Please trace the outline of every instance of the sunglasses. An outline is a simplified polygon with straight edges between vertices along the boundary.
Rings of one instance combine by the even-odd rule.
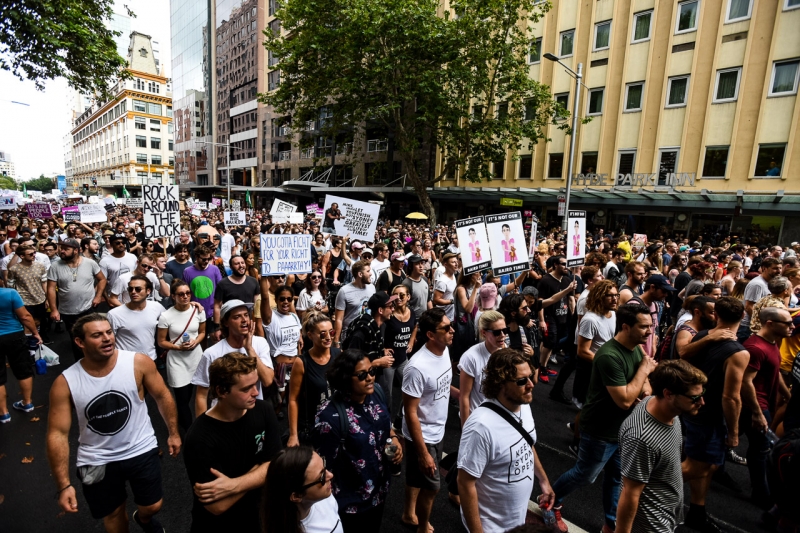
[[[522,387],[526,386],[529,381],[532,383],[532,376],[529,376],[521,378],[514,380],[507,380],[507,381],[515,383],[518,387]]]
[[[332,330],[325,330],[318,332],[318,334],[321,338],[333,338],[334,336],[334,331]]]
[[[702,388],[703,392],[701,394],[692,396],[681,393],[677,395],[683,396],[689,399],[693,404],[697,404],[700,403],[706,392],[706,388]]]
[[[210,261],[210,257],[198,257],[195,259],[199,262],[208,262]]]
[[[177,292],[176,291],[175,296],[180,297],[189,297],[191,296],[191,292],[190,291],[186,291],[184,292]]]
[[[491,332],[495,337],[499,337],[503,335],[508,335],[510,330],[506,326],[506,328],[499,329],[493,330],[495,329],[487,329],[483,331]]]
[[[311,276],[310,280],[321,280],[322,278],[322,276],[316,275],[315,276]]]
[[[452,324],[448,324],[448,325],[435,328],[438,331],[454,331],[454,328]]]
[[[326,482],[326,477],[327,472],[326,465],[326,461],[324,457],[321,457],[323,462],[323,468],[319,479],[314,481],[314,482],[303,485],[299,490],[304,491],[307,489],[316,485],[324,485]]]
[[[135,286],[127,286],[127,291],[131,293],[136,293],[141,292],[145,290],[145,287]]]
[[[375,367],[371,367],[367,370],[361,371],[355,374],[353,374],[353,377],[355,377],[360,381],[364,381],[366,380],[368,375],[374,377],[375,377],[377,371]]]
[[[289,296],[290,297],[283,296],[282,297],[278,297],[277,300],[279,302],[289,302],[293,301],[293,297]]]

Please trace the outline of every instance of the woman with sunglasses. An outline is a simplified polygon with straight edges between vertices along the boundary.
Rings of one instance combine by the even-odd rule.
[[[205,337],[206,317],[204,312],[191,305],[191,291],[189,286],[184,280],[174,280],[171,286],[171,294],[174,300],[174,306],[162,313],[158,321],[157,342],[160,348],[168,351],[166,361],[168,385],[173,389],[177,406],[179,424],[185,432],[193,422],[190,406],[194,389],[191,380],[203,354],[201,343]]]
[[[266,337],[275,365],[275,381],[282,398],[285,398],[285,384],[289,379],[293,363],[302,348],[302,341],[300,333],[301,327],[301,321],[292,310],[294,295],[292,288],[286,285],[281,285],[274,291],[276,306],[270,322],[265,331]],[[276,408],[280,412],[280,403]],[[282,417],[282,413],[278,416]]]
[[[414,346],[417,332],[416,317],[409,306],[411,294],[409,288],[404,285],[397,285],[392,290],[391,294],[397,296],[392,314],[386,322],[384,333],[384,348],[391,349],[394,360],[391,366],[383,368],[383,374],[377,379],[386,396],[386,403],[390,410],[393,406],[392,397],[393,385],[395,380],[399,381],[398,385],[402,387],[403,374],[408,361],[407,354],[408,349]]]
[[[538,359],[535,355],[536,336],[531,327],[531,312],[529,306],[523,295],[518,294],[511,294],[503,299],[500,304],[498,310],[503,316],[508,329],[506,336],[505,347],[511,348],[522,351],[526,357],[530,357],[534,366]],[[549,378],[543,383],[549,383]]]
[[[338,515],[339,509],[337,502],[332,493],[332,482],[333,474],[327,469],[325,460],[310,447],[306,446],[283,449],[270,463],[267,473],[261,510],[262,533],[343,533],[342,525]]]
[[[341,350],[332,346],[334,329],[331,319],[326,315],[317,311],[310,311],[306,316],[303,326],[304,335],[310,340],[311,347],[303,352],[295,361],[292,367],[292,378],[289,385],[288,411],[289,435],[287,446],[296,446],[302,444],[310,444],[310,434],[314,424],[314,418],[320,403],[330,398],[330,388],[327,381],[326,375]]]
[[[326,301],[328,293],[327,287],[323,282],[322,272],[317,269],[313,269],[311,273],[307,275],[304,281],[304,287],[300,293],[296,305],[296,310],[299,317],[303,320],[306,313],[312,310],[320,311],[327,314],[329,309]]]
[[[469,348],[462,356],[458,365],[460,372],[459,400],[460,416],[462,427],[471,413],[486,399],[481,387],[486,366],[491,355],[496,351],[505,347],[506,339],[509,332],[503,314],[494,310],[487,310],[481,314],[478,324],[479,336],[485,340]]]
[[[382,389],[375,382],[376,369],[365,353],[358,350],[345,350],[335,360],[328,373],[328,381],[335,392],[331,400],[322,403],[316,417],[317,421],[312,436],[315,447],[327,463],[334,476],[333,484],[344,533],[361,533],[365,531],[379,531],[390,481],[390,463],[399,464],[402,459],[402,448],[390,422],[390,416]],[[385,449],[389,443],[397,448],[392,460],[387,457]],[[340,412],[344,413],[348,420],[341,420]]]

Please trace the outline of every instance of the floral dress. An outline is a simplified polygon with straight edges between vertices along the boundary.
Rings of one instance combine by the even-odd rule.
[[[385,404],[374,393],[367,396],[362,404],[353,403],[349,399],[336,396],[345,406],[348,432],[342,448],[340,440],[341,428],[338,412],[332,400],[326,400],[321,404],[316,416],[313,437],[314,446],[319,454],[326,459],[327,467],[333,474],[332,489],[339,506],[340,512],[351,514],[367,511],[384,503],[389,490],[390,473],[388,460],[382,452],[390,435],[390,414]]]

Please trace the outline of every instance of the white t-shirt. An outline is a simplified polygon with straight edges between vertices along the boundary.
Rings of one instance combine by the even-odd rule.
[[[199,325],[207,320],[204,311],[196,311],[192,305],[185,312],[173,307],[162,313],[158,322],[158,329],[167,329],[167,341],[180,345],[183,344],[181,338],[174,342],[177,337],[182,334],[188,323],[189,325],[186,331],[193,340],[199,335]],[[199,343],[191,352],[184,351],[170,350],[166,360],[168,383],[173,388],[189,385],[202,355],[202,348]]]
[[[215,360],[231,352],[247,353],[245,348],[234,348],[229,345],[226,338],[206,350],[203,354],[191,380],[192,384],[208,388],[209,386],[209,367]],[[270,354],[270,346],[264,338],[255,335],[252,340],[253,347],[259,359],[269,368],[274,368]],[[262,386],[260,380],[256,384],[258,391],[258,399],[263,399]],[[216,400],[213,400],[209,408],[216,404]]]
[[[117,279],[115,284],[111,291],[111,294],[117,295],[121,304],[125,305],[131,301],[129,293],[127,289],[128,285],[135,272],[129,272],[119,276]],[[158,293],[161,287],[160,282],[156,274],[152,272],[148,272],[147,277],[153,285],[153,289],[147,299],[149,301],[160,301],[162,297]]]
[[[438,278],[434,284],[434,290],[442,292],[442,300],[453,300],[455,291],[457,287],[457,280],[455,275],[451,278],[444,274]],[[451,321],[454,320],[454,312],[455,308],[453,304],[440,306],[445,312],[447,316]]]
[[[376,284],[379,276],[386,270],[390,267],[390,262],[388,259],[381,262],[376,259],[371,260],[372,284]]]
[[[463,427],[459,449],[458,468],[477,478],[476,487],[480,520],[485,533],[501,533],[526,522],[527,504],[533,490],[534,480],[534,453],[522,435],[501,416],[487,408],[478,408],[473,411]],[[529,406],[523,405],[518,413],[510,413],[521,421],[523,428],[529,432],[535,444],[537,438],[535,426]],[[498,401],[488,400],[501,406]],[[466,524],[462,511],[462,522]]]
[[[225,268],[229,268],[229,262],[233,251],[236,245],[234,237],[228,233],[226,233],[221,236],[221,246],[220,255],[223,260],[224,266]]]
[[[126,304],[113,309],[106,315],[115,335],[117,348],[121,350],[132,351],[147,354],[151,359],[156,360],[155,338],[157,326],[160,318],[165,309],[161,304],[151,301],[146,301],[146,307],[140,311],[130,310]]]
[[[420,399],[418,410],[418,416],[424,441],[429,444],[438,444],[443,438],[447,418],[452,376],[452,369],[448,349],[440,357],[434,354],[424,345],[409,361],[404,371],[402,392],[412,397]],[[404,415],[402,425],[402,432],[405,439],[412,440]]]
[[[580,295],[577,301],[576,306],[576,315],[579,317],[583,317],[586,313],[586,302],[588,298],[589,290],[587,287]],[[579,325],[576,325],[575,340],[576,346],[578,343]]]
[[[582,319],[579,328],[578,335],[583,338],[592,339],[590,349],[593,354],[604,344],[609,340],[614,337],[616,325],[616,321],[615,312],[611,312],[611,317],[607,317],[591,312],[587,312]]]
[[[319,290],[314,291],[310,293],[305,289],[303,289],[300,294],[297,302],[295,306],[296,310],[301,311],[307,311],[313,309],[319,302],[323,308],[325,301],[325,299]]]
[[[481,390],[481,386],[484,376],[483,372],[491,355],[484,342],[481,342],[469,348],[462,356],[457,367],[462,371],[474,379],[473,387],[470,393],[470,413],[474,413],[478,406],[485,400],[485,396]]]
[[[276,310],[272,315],[272,319],[265,332],[267,341],[271,351],[275,355],[296,356],[298,352],[298,341],[300,337],[301,323],[298,317],[294,313],[282,314]]]
[[[117,280],[121,274],[132,272],[137,268],[137,258],[132,254],[126,252],[124,256],[120,258],[115,257],[112,255],[108,255],[102,258],[99,264],[100,268],[107,280],[106,292],[109,296],[112,290],[115,286]]]
[[[305,533],[343,533],[343,529],[340,520],[338,512],[338,505],[332,493],[328,498],[314,503],[309,510],[309,514],[304,518],[300,520]]]

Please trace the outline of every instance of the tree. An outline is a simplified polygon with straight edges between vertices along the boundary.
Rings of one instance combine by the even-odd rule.
[[[15,180],[9,176],[4,174],[0,176],[0,189],[5,190],[17,190],[18,188],[17,184]]]
[[[407,176],[432,224],[437,220],[426,188],[457,171],[463,179],[476,182],[491,176],[489,163],[504,160],[509,149],[515,154],[526,144],[531,146],[545,137],[543,128],[565,112],[555,106],[548,87],[530,79],[527,59],[531,44],[531,28],[551,5],[533,0],[454,0],[451,5],[456,16],[441,11],[438,0],[331,0],[321,4],[316,0],[291,0],[277,14],[285,31],[279,35],[265,30],[267,48],[279,61],[275,67],[281,71],[280,86],[273,92],[261,95],[262,101],[273,106],[276,112],[290,116],[292,132],[301,132],[306,121],[319,119],[321,107],[332,108],[333,114],[321,123],[321,135],[334,136],[348,128],[361,135],[369,124],[380,124],[387,132],[407,171]],[[437,148],[446,160],[442,173],[422,172],[425,149]]]
[[[34,190],[43,191],[48,193],[55,188],[54,181],[53,179],[45,177],[43,174],[39,177],[26,182],[26,186],[28,190]]]
[[[113,37],[122,33],[109,30],[103,22],[113,15],[113,0],[7,0],[0,3],[0,69],[9,71],[19,78],[32,80],[40,91],[46,80],[64,76],[72,87],[82,93],[97,94],[106,100],[110,89],[120,75],[127,75],[120,70],[126,66],[126,60],[118,55]]]

